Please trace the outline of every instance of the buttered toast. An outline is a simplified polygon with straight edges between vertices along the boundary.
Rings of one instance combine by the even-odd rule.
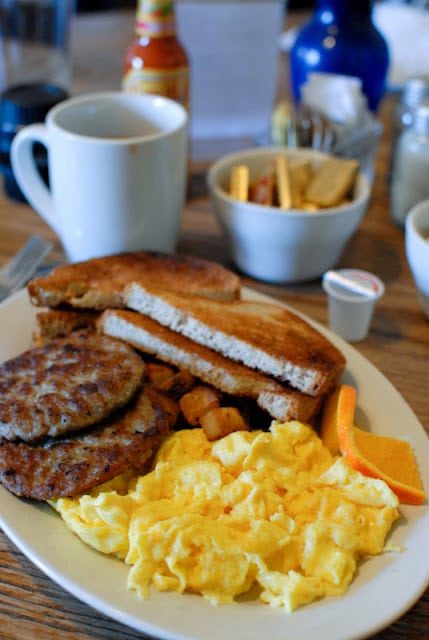
[[[273,418],[285,421],[295,419],[309,422],[317,413],[321,407],[321,398],[303,394],[279,382],[268,376],[227,358],[208,348],[200,345],[188,338],[165,327],[153,320],[136,312],[120,310],[106,310],[97,320],[97,329],[112,337],[118,338],[132,345],[141,351],[155,356],[160,360],[174,365],[189,372],[202,381],[227,394],[251,398]]]
[[[68,336],[71,332],[88,328],[94,329],[96,320],[102,311],[82,310],[61,309],[49,309],[37,312],[35,319],[35,325],[32,336],[32,343],[33,347],[38,347],[42,346],[54,338]]]
[[[238,300],[231,302],[215,300],[204,300],[196,296],[174,293],[134,283],[125,288],[124,299],[128,307],[152,318],[160,323],[225,356],[271,376],[307,394],[317,396],[325,394],[337,383],[345,367],[345,357],[327,338],[298,316],[279,305],[263,302]]]
[[[28,292],[33,305],[55,308],[59,306],[80,309],[102,310],[108,308],[124,308],[123,291],[125,286],[131,282],[139,282],[169,290],[184,291],[205,297],[232,300],[240,297],[240,278],[231,271],[216,263],[188,256],[181,256],[145,251],[108,256],[59,266],[46,276],[33,279],[28,284]]]

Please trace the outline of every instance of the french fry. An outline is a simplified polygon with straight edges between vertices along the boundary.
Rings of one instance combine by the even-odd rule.
[[[266,168],[263,174],[249,185],[249,168],[244,165],[237,165],[232,168],[230,179],[230,195],[236,199],[244,202],[248,201],[265,206],[275,206],[287,211],[292,208],[305,211],[317,211],[321,208],[337,206],[347,202],[359,171],[359,163],[355,160],[342,159],[333,156],[321,164],[318,169],[314,169],[310,160],[301,157],[289,159],[285,156],[279,155],[274,159],[274,164]]]
[[[319,208],[316,204],[309,202],[303,201],[300,207],[301,210],[309,212],[315,212],[319,210]]]
[[[292,195],[289,171],[288,166],[288,162],[285,156],[279,156],[275,158],[275,169],[277,188],[279,203],[280,208],[286,210],[291,208],[293,204],[292,199]]]
[[[230,196],[235,199],[245,202],[248,200],[249,184],[249,170],[247,166],[243,165],[238,165],[232,168],[230,182]]]
[[[303,195],[312,177],[312,167],[309,160],[299,160],[289,163],[289,171],[292,196],[292,203],[294,208],[302,208],[303,202],[304,202]]]

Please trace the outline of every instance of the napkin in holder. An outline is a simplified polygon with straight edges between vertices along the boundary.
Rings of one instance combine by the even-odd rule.
[[[308,146],[341,157],[358,159],[361,169],[370,184],[373,184],[376,152],[382,131],[382,125],[368,108],[366,98],[363,93],[360,79],[344,75],[324,73],[311,73],[302,88],[302,101],[296,109],[285,103],[277,105],[272,117],[272,138],[274,143],[289,146]]]

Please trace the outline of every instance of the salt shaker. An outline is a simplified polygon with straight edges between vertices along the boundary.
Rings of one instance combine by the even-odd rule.
[[[429,102],[426,102],[416,108],[412,125],[400,134],[394,155],[392,179],[390,194],[391,211],[393,220],[398,226],[404,226],[406,216],[412,207],[419,202],[429,197]]]
[[[406,83],[400,100],[396,104],[393,114],[391,144],[391,158],[389,170],[389,180],[390,182],[393,166],[393,160],[399,135],[406,129],[412,125],[416,108],[429,98],[429,76],[420,75],[409,78]]]

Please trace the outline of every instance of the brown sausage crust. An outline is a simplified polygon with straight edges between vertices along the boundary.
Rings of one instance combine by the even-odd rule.
[[[21,439],[29,443],[47,437],[55,437],[98,423],[115,410],[126,404],[134,394],[144,374],[144,364],[141,358],[132,348],[120,341],[89,331],[76,331],[65,338],[54,339],[42,347],[29,350],[0,366],[0,437],[10,440]]]
[[[169,429],[165,411],[156,393],[149,389],[137,392],[132,400],[123,408],[118,410],[95,427],[58,439],[32,444],[21,442],[0,441],[0,482],[7,489],[18,496],[40,500],[44,500],[77,495],[83,493],[125,471],[133,468],[140,472],[145,471],[162,438],[166,435]]]

